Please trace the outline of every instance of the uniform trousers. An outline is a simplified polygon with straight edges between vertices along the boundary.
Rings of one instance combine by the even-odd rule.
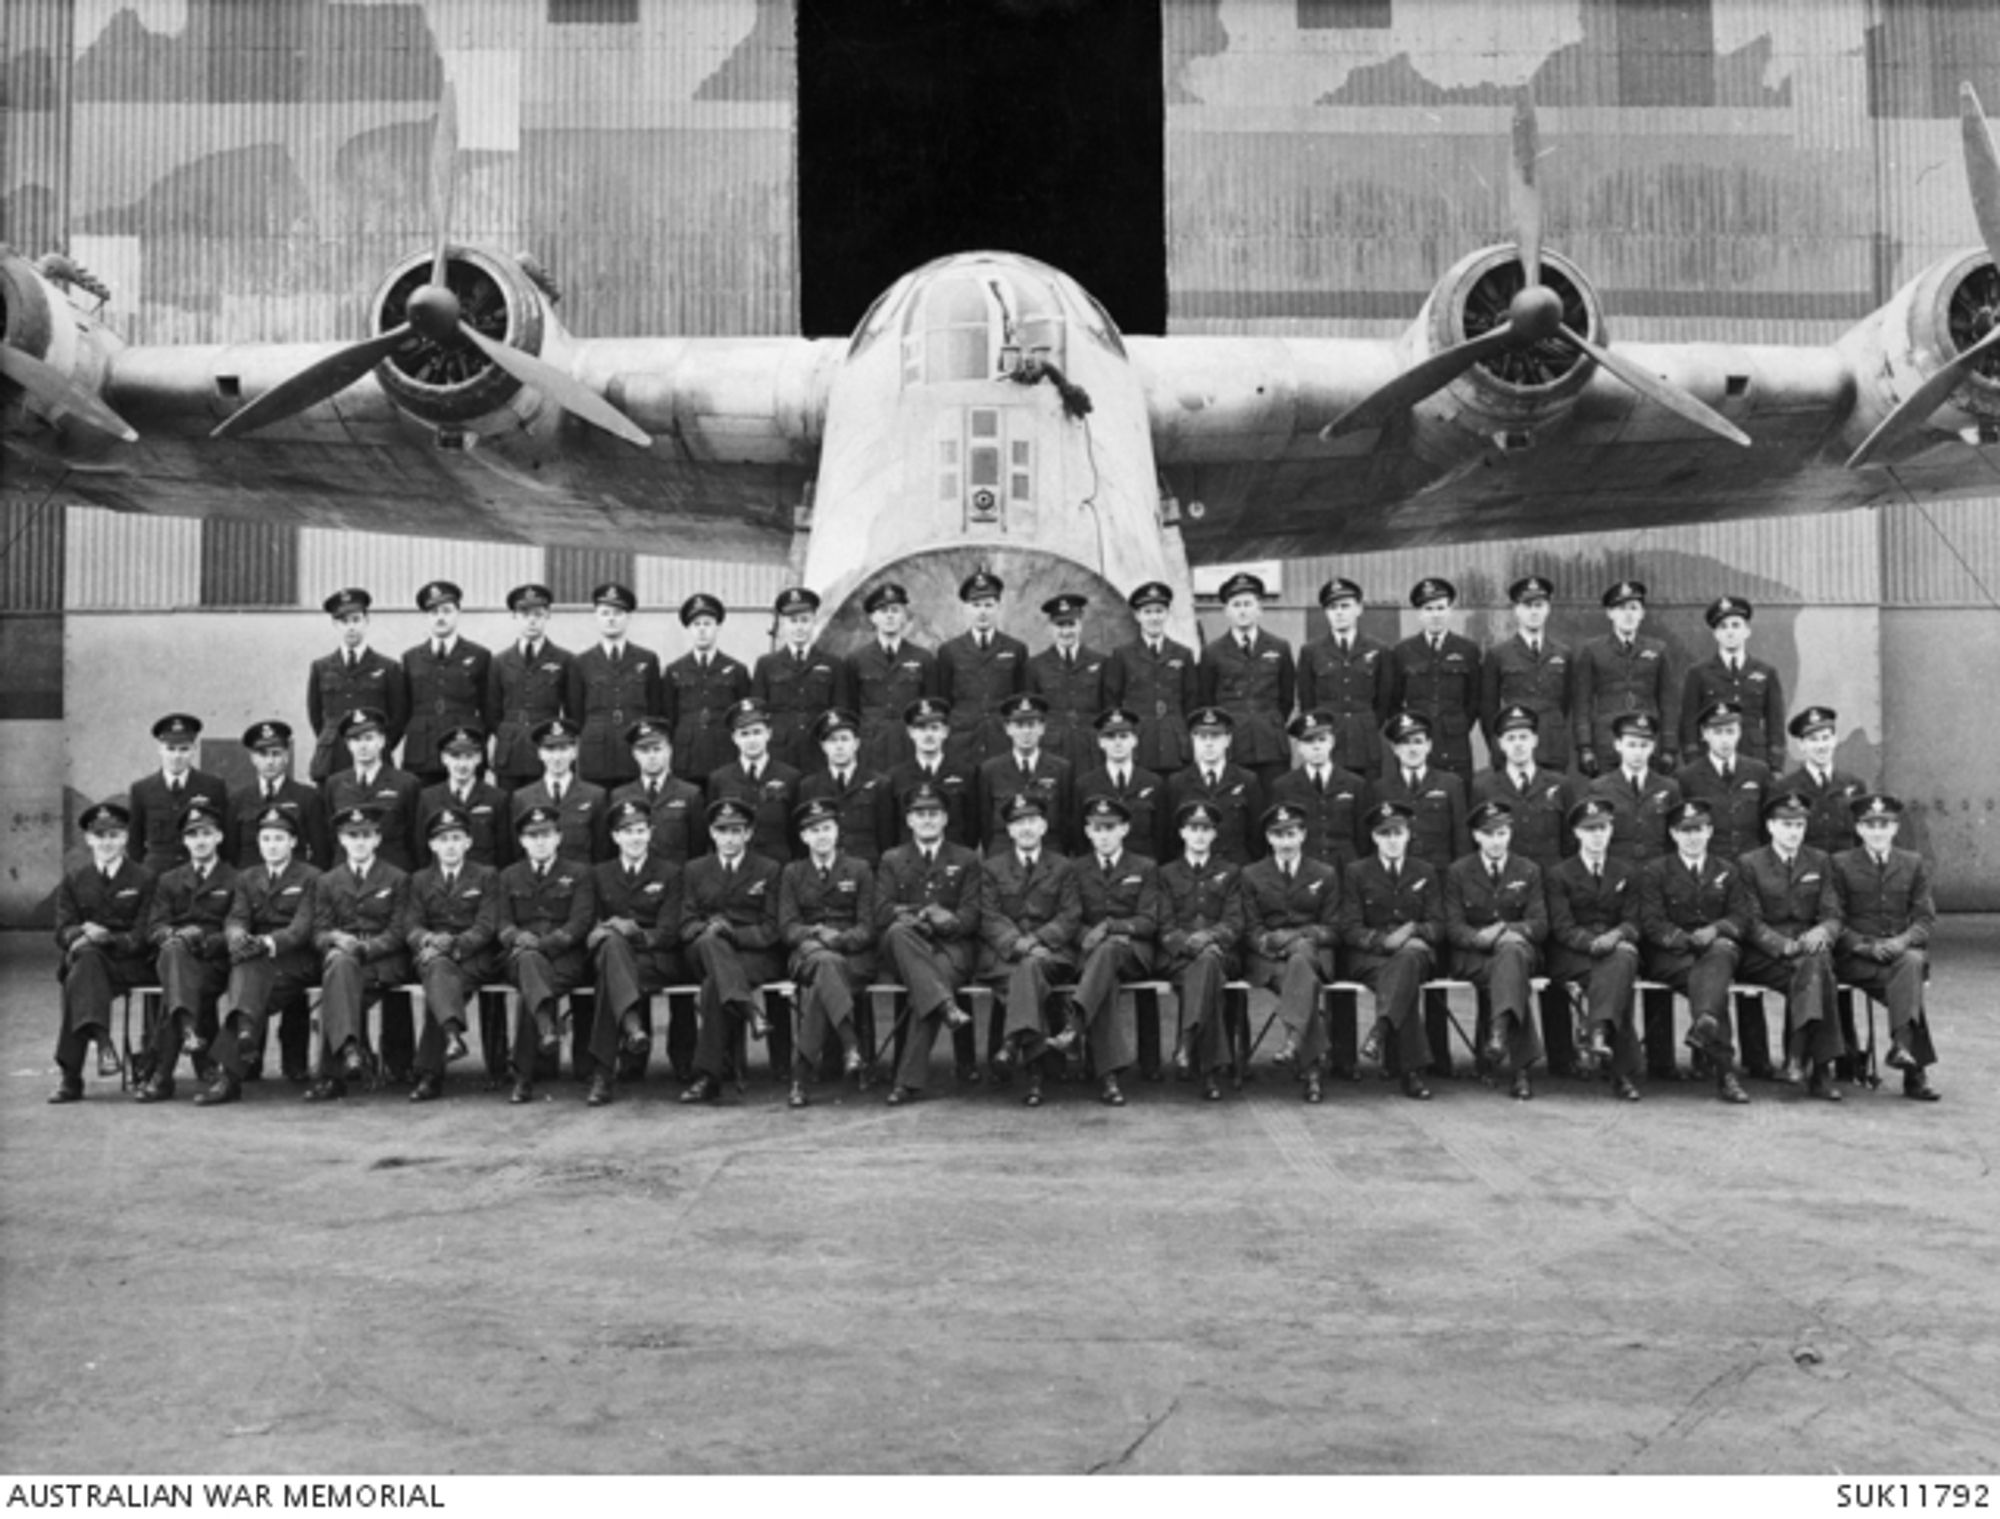
[[[1842,955],[1834,962],[1839,980],[1874,997],[1886,1005],[1891,1035],[1921,1067],[1937,1063],[1923,1004],[1924,979],[1928,958],[1923,948],[1910,948],[1885,964],[1867,956]]]
[[[1056,983],[1075,981],[1075,964],[1057,953],[1044,956],[1026,955],[989,979],[1004,1002],[1003,1043],[1021,1040],[1023,1059],[1032,1059],[1042,1054],[1047,1035],[1053,1031],[1046,1007]]]
[[[1174,982],[1179,1002],[1180,1040],[1186,1044],[1202,1076],[1210,1075],[1232,1064],[1228,1043],[1224,1002],[1226,984],[1232,968],[1227,953],[1217,946],[1212,945],[1167,966],[1167,976]]]
[[[217,1027],[216,1004],[228,986],[230,969],[226,952],[211,956],[175,937],[158,950],[155,967],[162,990],[162,1015],[149,1032],[156,1076],[169,1079],[174,1075],[183,1041],[176,1019],[184,1015],[192,1019],[192,1030],[204,1045],[214,1042]]]
[[[497,979],[499,971],[499,953],[489,945],[462,960],[443,952],[418,967],[416,975],[424,990],[424,1018],[416,1043],[413,1064],[418,1075],[442,1076],[445,1069],[445,1025],[456,1022],[461,1032],[470,1026],[467,1004],[485,982]]]
[[[63,1014],[54,1058],[66,1075],[73,1078],[79,1075],[93,1027],[108,1045],[110,1032],[110,1002],[114,996],[151,983],[155,968],[148,954],[118,955],[79,939],[60,969]]]
[[[228,1021],[250,1037],[251,1054],[245,1055],[238,1037],[221,1039],[212,1053],[224,1070],[241,1082],[255,1063],[261,1063],[271,1011],[280,1010],[286,1017],[281,1029],[282,1056],[287,1074],[304,1074],[309,1063],[305,1014],[307,994],[315,980],[316,964],[310,951],[296,950],[275,957],[266,955],[231,966],[225,993],[231,1009]]]
[[[1350,949],[1347,962],[1348,977],[1369,987],[1376,999],[1376,1018],[1389,1023],[1402,1069],[1406,1074],[1420,1072],[1432,1063],[1432,1054],[1421,1006],[1423,983],[1433,977],[1437,959],[1428,943],[1413,937],[1392,953],[1386,954]]]
[[[401,950],[368,964],[345,952],[330,952],[322,964],[320,1005],[323,1046],[326,1053],[338,1055],[352,1039],[363,1049],[367,1049],[367,1008],[387,990],[408,980],[409,964],[405,954]]]
[[[789,972],[797,987],[797,1040],[794,1052],[794,1073],[800,1080],[816,1077],[829,1035],[853,1050],[857,1048],[854,1013],[857,991],[867,984],[874,968],[871,954],[848,954],[817,944],[796,948],[789,957]]]
[[[1334,976],[1334,953],[1302,938],[1294,941],[1280,958],[1253,953],[1247,958],[1246,979],[1254,986],[1269,988],[1278,994],[1276,1014],[1296,1052],[1300,1075],[1323,1065],[1330,1048],[1330,1032],[1323,1005],[1322,986]]]
[[[919,1091],[927,1087],[929,1063],[937,1034],[947,1013],[954,1007],[957,990],[969,980],[975,951],[970,941],[937,941],[910,923],[895,923],[883,933],[879,947],[885,972],[907,989],[909,1008],[903,1055],[896,1076],[897,1084]],[[969,1065],[976,1057],[976,1032],[964,1028],[959,1053],[960,1065]]]
[[[1470,981],[1488,994],[1492,1011],[1493,1026],[1488,1036],[1491,1043],[1503,1046],[1511,1069],[1523,1071],[1544,1058],[1545,1052],[1529,1007],[1538,957],[1534,946],[1515,937],[1505,937],[1490,950],[1454,947],[1451,957],[1452,974],[1458,979]]]
[[[1717,937],[1705,950],[1650,950],[1645,959],[1646,978],[1660,982],[1688,999],[1691,1018],[1697,1023],[1705,1017],[1715,1020],[1716,1035],[1704,1048],[1727,1067],[1734,1059],[1729,987],[1734,979],[1740,951],[1737,942]]]
[[[1565,949],[1551,950],[1550,976],[1580,991],[1585,1000],[1585,1022],[1609,1024],[1612,1055],[1612,1074],[1629,1079],[1637,1078],[1643,1066],[1643,1052],[1637,1024],[1637,989],[1639,958],[1637,946],[1623,940],[1610,954],[1597,958]]]
[[[1787,1008],[1787,1052],[1795,1039],[1803,1043],[1807,1057],[1816,1063],[1837,1059],[1847,1052],[1837,1013],[1835,976],[1831,951],[1803,952],[1789,959],[1767,954],[1759,948],[1745,947],[1739,963],[1739,979],[1785,993]]]
[[[1111,1075],[1133,1064],[1136,1059],[1136,1032],[1130,999],[1119,995],[1124,982],[1147,979],[1152,975],[1153,955],[1150,945],[1135,945],[1121,937],[1110,936],[1084,955],[1073,998],[1078,1018],[1087,1036],[1094,1068],[1099,1077]]]
[[[783,962],[773,949],[742,949],[713,933],[704,933],[688,947],[689,960],[701,983],[698,1037],[695,1062],[697,1072],[720,1082],[729,1071],[734,1021],[749,1019],[758,986],[781,977]]]
[[[519,991],[510,1041],[510,1057],[516,1080],[533,1080],[540,1043],[541,1018],[554,1019],[557,1001],[585,983],[589,963],[580,947],[550,955],[537,948],[508,952],[503,975]]]

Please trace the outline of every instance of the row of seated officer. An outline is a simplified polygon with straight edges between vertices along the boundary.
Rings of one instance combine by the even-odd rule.
[[[57,903],[63,1001],[56,1103],[83,1096],[82,1059],[92,1039],[108,1047],[112,998],[141,985],[162,988],[141,1101],[170,1099],[181,1054],[196,1062],[203,1106],[234,1102],[263,1052],[270,1015],[319,986],[322,1075],[306,1095],[328,1101],[368,1066],[368,1006],[411,981],[425,992],[412,1100],[436,1099],[448,1064],[467,1051],[469,997],[497,980],[516,992],[508,1041],[514,1101],[528,1102],[566,996],[594,988],[585,1054],[591,1104],[611,1101],[620,1060],[651,1047],[650,996],[670,984],[699,986],[698,1039],[686,1102],[713,1101],[738,1061],[739,1030],[765,1035],[759,987],[785,978],[797,988],[792,1103],[801,1107],[829,1054],[866,1081],[856,1001],[876,976],[906,988],[893,1104],[923,1093],[939,1029],[967,1032],[958,993],[975,982],[993,991],[1003,1023],[990,1066],[996,1081],[1024,1073],[1028,1105],[1039,1105],[1050,1063],[1087,1048],[1106,1103],[1123,1104],[1119,1075],[1135,1060],[1127,981],[1171,982],[1180,1014],[1174,1061],[1214,1100],[1237,1055],[1224,1031],[1223,990],[1236,977],[1276,994],[1280,1063],[1293,1070],[1308,1102],[1320,1102],[1331,1043],[1325,989],[1338,978],[1370,987],[1378,1014],[1359,1053],[1399,1069],[1405,1093],[1423,1099],[1433,1054],[1419,1003],[1424,983],[1442,973],[1480,985],[1493,1011],[1482,1059],[1524,1100],[1543,1052],[1528,1002],[1538,972],[1576,989],[1579,1044],[1625,1101],[1639,1097],[1634,992],[1641,975],[1688,997],[1692,1044],[1714,1068],[1725,1101],[1748,1101],[1736,1074],[1728,990],[1743,981],[1785,994],[1785,1075],[1819,1096],[1838,1098],[1830,1066],[1846,1049],[1833,997],[1840,981],[1883,999],[1906,1096],[1935,1100],[1924,1069],[1936,1060],[1924,1011],[1925,948],[1935,913],[1922,857],[1893,847],[1902,805],[1877,792],[1852,809],[1861,844],[1830,855],[1806,842],[1812,807],[1795,792],[1774,792],[1762,806],[1770,842],[1732,857],[1714,852],[1715,805],[1677,796],[1659,816],[1671,847],[1644,859],[1618,851],[1619,796],[1586,794],[1563,817],[1576,850],[1547,868],[1513,848],[1517,811],[1506,799],[1483,800],[1465,820],[1477,847],[1440,866],[1415,848],[1419,807],[1391,795],[1371,800],[1361,820],[1371,851],[1340,866],[1308,852],[1309,810],[1289,800],[1265,806],[1257,821],[1260,856],[1246,863],[1221,851],[1225,811],[1201,795],[1173,801],[1178,856],[1164,866],[1131,847],[1135,810],[1119,796],[1093,792],[1079,810],[1087,850],[1071,859],[1049,844],[1060,809],[1036,788],[1016,790],[997,806],[1007,843],[984,855],[948,837],[952,799],[925,781],[900,799],[907,836],[871,861],[843,847],[848,828],[835,796],[798,803],[791,820],[804,854],[786,861],[757,850],[755,797],[713,796],[703,809],[712,851],[679,862],[656,853],[653,810],[638,796],[607,809],[613,858],[594,863],[566,849],[561,807],[538,801],[512,809],[518,859],[502,868],[474,859],[472,818],[446,805],[425,824],[433,862],[413,875],[382,858],[383,813],[365,800],[331,816],[343,859],[323,872],[299,859],[301,810],[279,799],[253,819],[260,863],[240,872],[221,857],[226,816],[198,797],[177,818],[188,860],[158,876],[130,859],[131,812],[103,803],[83,814],[92,860],[66,877]],[[1634,715],[1618,742],[1640,748],[1652,721]]]

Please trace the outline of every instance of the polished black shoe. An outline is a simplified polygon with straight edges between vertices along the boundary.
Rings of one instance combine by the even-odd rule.
[[[1382,1026],[1378,1021],[1370,1030],[1359,1051],[1359,1060],[1370,1063],[1379,1063],[1382,1057],[1382,1047],[1383,1041]]]
[[[448,1064],[468,1058],[470,1052],[466,1041],[462,1034],[456,1031],[448,1032],[444,1060]]]
[[[1296,1041],[1288,1037],[1274,1055],[1274,1063],[1282,1067],[1290,1067],[1296,1064],[1298,1056]]]
[[[612,1082],[608,1074],[599,1071],[592,1074],[585,1098],[586,1105],[596,1107],[604,1106],[612,1103],[614,1094]]]
[[[748,1030],[751,1038],[761,1042],[767,1040],[769,1033],[769,1021],[764,1012],[753,1004],[748,1014]]]
[[[1601,1023],[1593,1023],[1588,1040],[1582,1048],[1584,1053],[1591,1061],[1599,1063],[1608,1062],[1612,1057],[1613,1051],[1605,1030],[1605,1025]]]
[[[1883,1064],[1893,1069],[1908,1072],[1921,1070],[1914,1058],[1906,1049],[1892,1041],[1888,1050],[1883,1057]]]
[[[222,1105],[239,1101],[241,1097],[241,1081],[224,1071],[214,1083],[195,1095],[193,1101],[196,1106],[211,1106]]]
[[[1611,1088],[1613,1097],[1628,1102],[1640,1101],[1641,1094],[1635,1084],[1625,1076],[1613,1076]]]
[[[60,1080],[58,1086],[48,1095],[47,1102],[53,1106],[81,1101],[85,1097],[84,1084],[80,1076],[65,1075]]]
[[[1779,1078],[1784,1084],[1795,1086],[1803,1085],[1807,1080],[1807,1072],[1802,1062],[1794,1057],[1787,1057],[1779,1074]]]
[[[1067,1055],[1076,1045],[1078,1038],[1078,1030],[1072,1025],[1066,1027],[1048,1039],[1047,1044],[1048,1050],[1055,1053]]]
[[[1510,1089],[1510,1096],[1517,1101],[1531,1101],[1534,1095],[1530,1078],[1525,1071],[1515,1072]]]
[[[358,1044],[351,1044],[342,1052],[341,1067],[343,1076],[350,1079],[358,1079],[364,1076],[366,1071],[365,1058]]]
[[[886,1097],[887,1105],[897,1106],[915,1103],[920,1096],[919,1089],[898,1084],[892,1086]]]
[[[561,1045],[560,1034],[552,1020],[538,1020],[538,1032],[537,1045],[538,1053],[543,1056],[559,1056]]]
[[[1710,1015],[1704,1015],[1694,1021],[1684,1042],[1687,1047],[1699,1053],[1707,1054],[1720,1038],[1720,1026],[1717,1019]]]
[[[810,1105],[810,1099],[805,1082],[795,1080],[790,1085],[787,1100],[787,1107],[794,1109],[801,1109]]]
[[[945,1029],[955,1030],[967,1027],[972,1023],[972,1015],[954,1002],[945,1011],[943,1020]]]
[[[1030,1076],[1026,1093],[1024,1099],[1024,1105],[1032,1108],[1041,1106],[1043,1101],[1042,1082],[1042,1076],[1038,1072]]]
[[[1831,1102],[1839,1102],[1844,1098],[1830,1064],[1823,1064],[1815,1067],[1808,1081],[1807,1095]]]
[[[715,1101],[720,1094],[720,1084],[714,1077],[704,1074],[697,1077],[694,1082],[681,1092],[678,1100],[684,1104],[692,1104]]]
[[[1202,1079],[1201,1099],[1205,1101],[1214,1102],[1220,1101],[1223,1095],[1220,1083],[1213,1074],[1206,1074]]]
[[[1487,1071],[1496,1073],[1505,1069],[1508,1063],[1507,1050],[1500,1044],[1490,1042],[1479,1051],[1479,1060]]]
[[[1720,1099],[1730,1104],[1747,1104],[1750,1100],[1733,1071],[1725,1069],[1718,1075],[1717,1088]]]
[[[418,1078],[410,1093],[408,1100],[413,1103],[429,1102],[441,1098],[443,1090],[442,1078],[436,1074],[426,1073]]]
[[[261,1073],[261,1057],[255,1033],[247,1027],[240,1030],[237,1036],[237,1049],[240,1061],[246,1066]]]
[[[141,1103],[153,1103],[172,1099],[176,1090],[173,1077],[155,1075],[132,1092],[134,1100]]]
[[[1011,1045],[1004,1043],[991,1055],[991,1065],[996,1073],[1007,1071],[1015,1062],[1016,1057],[1014,1049]]]
[[[1309,1104],[1321,1104],[1324,1095],[1322,1077],[1318,1070],[1307,1072],[1304,1082],[1303,1100]]]
[[[1942,1094],[1929,1084],[1926,1072],[1920,1067],[1904,1071],[1902,1094],[1906,1099],[1924,1102],[1937,1102],[1942,1100]]]
[[[859,1045],[849,1045],[843,1057],[843,1076],[861,1077],[865,1081],[867,1065]]]
[[[525,1105],[533,1102],[534,1098],[533,1084],[530,1080],[517,1078],[513,1084],[509,1099],[511,1105]]]
[[[348,1093],[345,1081],[338,1077],[325,1077],[309,1086],[304,1095],[306,1102],[323,1102],[344,1099]]]
[[[1420,1072],[1410,1071],[1405,1073],[1402,1079],[1402,1090],[1407,1097],[1418,1100],[1429,1100],[1432,1095]]]
[[[1171,1062],[1177,1080],[1185,1081],[1191,1079],[1193,1072],[1193,1060],[1188,1039],[1184,1034],[1176,1043]]]
[[[102,1078],[113,1078],[122,1074],[124,1066],[116,1048],[108,1040],[97,1044],[97,1073]]]
[[[1099,1099],[1105,1105],[1116,1107],[1125,1106],[1127,1101],[1114,1074],[1103,1077],[1100,1088]]]

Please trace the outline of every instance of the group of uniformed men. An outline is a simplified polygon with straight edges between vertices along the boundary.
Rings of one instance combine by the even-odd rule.
[[[1003,583],[983,570],[961,584],[968,628],[933,652],[906,637],[907,592],[884,582],[864,597],[875,636],[843,659],[814,642],[819,596],[795,587],[776,599],[779,646],[749,668],[716,648],[724,605],[696,594],[679,609],[692,648],[672,663],[629,641],[635,594],[617,583],[595,589],[596,643],[574,654],[549,642],[550,589],[524,584],[507,597],[519,637],[495,654],[458,635],[460,588],[437,580],[417,593],[432,633],[398,662],[368,648],[370,594],[351,588],[326,599],[341,642],[309,675],[313,785],[293,779],[292,730],[270,719],[243,734],[258,780],[235,794],[193,764],[201,722],[183,713],[159,720],[160,769],[81,817],[91,856],[59,890],[61,1104],[80,1099],[89,1045],[112,1075],[111,1006],[117,994],[158,986],[139,1101],[171,1099],[181,1055],[191,1057],[203,1106],[234,1102],[260,1073],[275,1012],[285,1074],[328,1101],[369,1068],[368,1009],[393,987],[421,986],[421,1028],[384,1026],[379,1056],[421,1102],[439,1098],[483,986],[510,986],[512,1100],[531,1101],[570,993],[593,990],[578,1062],[595,1106],[650,1052],[654,993],[698,984],[697,1039],[683,1102],[713,1101],[766,1023],[762,987],[789,979],[797,1015],[790,1102],[803,1107],[830,1056],[867,1084],[857,1010],[871,983],[903,987],[892,1105],[924,1092],[938,1032],[953,1029],[959,1079],[982,1079],[965,990],[983,985],[999,1000],[986,1073],[1041,1104],[1046,1073],[1086,1050],[1104,1103],[1123,1104],[1120,1076],[1137,1058],[1126,983],[1168,982],[1178,1011],[1173,1065],[1213,1101],[1242,1052],[1225,1031],[1224,989],[1237,978],[1274,993],[1279,1061],[1319,1103],[1332,1049],[1325,991],[1337,978],[1371,988],[1377,1015],[1359,1052],[1423,1100],[1434,1055],[1421,993],[1439,975],[1477,983],[1490,1005],[1478,1057],[1523,1100],[1545,1052],[1530,1001],[1536,975],[1569,989],[1575,1046],[1621,1100],[1639,1099],[1641,977],[1688,998],[1692,1045],[1727,1102],[1742,1103],[1729,994],[1741,982],[1784,993],[1783,1079],[1837,1100],[1839,982],[1883,1000],[1905,1096],[1936,1101],[1923,985],[1934,910],[1926,861],[1895,844],[1902,804],[1833,768],[1837,714],[1811,705],[1787,719],[1777,671],[1745,653],[1754,609],[1732,596],[1707,609],[1718,652],[1686,673],[1672,711],[1666,644],[1641,633],[1647,589],[1627,579],[1603,593],[1613,631],[1573,651],[1545,634],[1554,588],[1538,575],[1510,587],[1517,632],[1486,652],[1447,628],[1457,591],[1432,577],[1410,593],[1422,631],[1392,648],[1361,633],[1362,588],[1337,578],[1320,591],[1329,630],[1300,653],[1258,625],[1268,596],[1253,574],[1220,587],[1229,627],[1199,653],[1165,636],[1173,592],[1150,582],[1128,596],[1141,636],[1107,655],[1082,645],[1082,596],[1049,599],[1051,646],[1036,655],[998,626]],[[305,998],[318,986],[321,1044],[308,1050]],[[1496,760],[1473,774],[1474,726]],[[1805,763],[1782,775],[1788,732]]]

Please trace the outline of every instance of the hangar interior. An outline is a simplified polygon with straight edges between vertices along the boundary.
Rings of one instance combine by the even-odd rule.
[[[443,83],[459,98],[461,237],[532,254],[553,275],[578,335],[841,333],[896,276],[938,252],[1007,247],[1067,268],[1132,332],[1396,335],[1455,257],[1505,237],[1505,157],[1512,90],[1528,82],[1542,112],[1549,242],[1592,272],[1621,339],[1829,344],[1929,261],[1978,241],[1959,165],[1958,81],[1971,78],[2000,107],[2000,31],[1985,0],[1678,1],[1188,0],[915,8],[883,0],[14,0],[4,11],[0,235],[25,254],[62,250],[112,289],[107,317],[129,342],[307,341],[361,336],[366,292],[430,235],[423,171]],[[396,654],[418,638],[415,587],[446,575],[468,590],[467,636],[503,643],[507,587],[545,579],[563,603],[551,631],[571,648],[586,640],[588,587],[623,578],[641,594],[634,638],[671,658],[685,647],[671,609],[697,588],[728,601],[727,648],[761,653],[785,566],[425,537],[422,501],[399,505],[412,536],[105,512],[69,493],[0,483],[0,927],[44,923],[75,815],[151,767],[153,718],[186,709],[209,724],[202,764],[240,779],[236,733],[266,715],[303,727],[306,663],[331,645],[320,598],[357,583],[378,596],[375,646]],[[1404,592],[1422,574],[1447,574],[1465,591],[1464,632],[1485,641],[1506,627],[1505,584],[1534,570],[1557,581],[1559,636],[1595,633],[1599,589],[1625,575],[1650,582],[1654,623],[1687,655],[1707,650],[1700,608],[1726,591],[1757,604],[1754,651],[1777,664],[1791,698],[1840,710],[1842,766],[1905,796],[1949,909],[2000,908],[1996,784],[2000,715],[1980,694],[2000,669],[2000,493],[1991,499],[1666,530],[1581,521],[1568,537],[1283,562],[1271,626],[1294,641],[1316,630],[1315,588],[1335,572],[1367,587],[1373,632],[1409,631]],[[1008,622],[1038,647],[1040,615],[1009,605]]]

